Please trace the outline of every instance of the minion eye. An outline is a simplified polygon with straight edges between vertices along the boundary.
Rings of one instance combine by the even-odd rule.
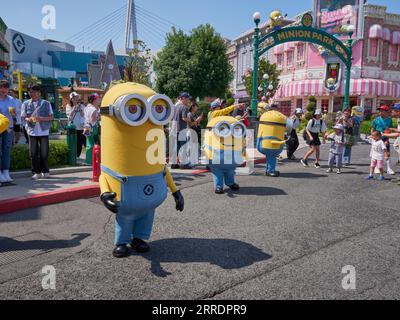
[[[244,127],[240,124],[238,124],[234,126],[233,130],[233,134],[235,138],[242,138],[246,135],[246,131]]]
[[[224,123],[217,126],[216,131],[217,135],[221,137],[227,137],[231,134],[231,130],[230,126],[226,123]]]
[[[156,120],[160,121],[164,120],[167,116],[168,111],[167,107],[159,104],[152,106],[152,111],[151,109],[152,114]]]
[[[147,121],[149,116],[146,103],[143,96],[136,94],[131,94],[122,96],[118,99],[112,109],[114,114],[120,122],[125,124],[129,126],[135,127],[143,125]]]
[[[171,99],[164,95],[155,95],[148,100],[149,107],[151,105],[150,119],[154,124],[159,125],[164,125],[168,124],[171,119],[173,115],[174,105]]]
[[[131,104],[133,105],[128,105],[126,109],[126,116],[130,121],[135,122],[139,120],[143,117],[144,113],[144,107],[138,104]]]

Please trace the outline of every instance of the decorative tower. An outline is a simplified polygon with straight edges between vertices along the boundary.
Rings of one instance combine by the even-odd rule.
[[[128,54],[133,45],[137,47],[136,40],[138,40],[137,29],[136,14],[135,1],[133,0],[128,0],[128,6],[126,23],[125,32],[125,52]]]

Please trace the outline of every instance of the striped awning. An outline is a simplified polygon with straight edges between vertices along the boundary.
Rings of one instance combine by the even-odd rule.
[[[396,45],[400,45],[400,32],[396,31],[394,33],[393,31],[392,38],[392,44]]]
[[[352,79],[350,85],[350,89],[351,95],[361,95],[376,96],[389,97],[393,97],[400,98],[400,84],[398,83],[388,81],[373,79]],[[345,93],[345,86],[343,83],[341,90],[342,95],[346,94]]]
[[[392,39],[391,32],[388,28],[384,28],[383,31],[383,39],[386,41],[390,42]]]
[[[400,83],[397,83],[388,81],[372,79],[351,79],[350,86],[350,94],[355,95],[376,96],[400,98]],[[274,98],[297,97],[302,97],[310,95],[317,96],[326,96],[330,94],[326,88],[323,80],[307,80],[303,81],[294,81],[281,85]],[[341,86],[338,91],[337,94],[345,95],[345,82],[343,81]]]
[[[374,39],[379,38],[383,38],[383,29],[381,25],[376,24],[372,26],[371,27],[369,31],[369,38]]]

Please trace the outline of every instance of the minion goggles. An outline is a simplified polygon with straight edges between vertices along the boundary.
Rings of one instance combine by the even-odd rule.
[[[157,94],[147,99],[138,94],[130,94],[119,97],[115,104],[108,107],[101,108],[100,114],[105,116],[116,117],[121,122],[129,126],[134,127],[141,126],[149,120],[154,124],[163,126],[169,123],[173,116],[173,112],[175,107],[171,99],[165,95]],[[140,102],[132,105],[128,102],[134,99]],[[163,101],[165,105],[158,102]]]
[[[234,124],[230,124],[229,122],[223,121],[218,123],[215,127],[209,127],[206,129],[211,130],[212,130],[216,136],[222,138],[226,138],[232,135],[235,138],[240,139],[246,137],[246,129],[245,125],[239,122],[238,122]]]

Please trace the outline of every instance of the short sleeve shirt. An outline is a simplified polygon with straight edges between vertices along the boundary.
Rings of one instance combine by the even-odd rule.
[[[390,128],[393,128],[393,123],[392,118],[388,118],[384,119],[381,117],[379,117],[375,119],[372,124],[373,129],[378,131],[382,133],[386,132],[384,131]]]
[[[370,157],[375,160],[379,160],[380,161],[384,160],[384,153],[387,149],[385,143],[381,140],[377,141],[372,141],[371,144],[372,144]]]

